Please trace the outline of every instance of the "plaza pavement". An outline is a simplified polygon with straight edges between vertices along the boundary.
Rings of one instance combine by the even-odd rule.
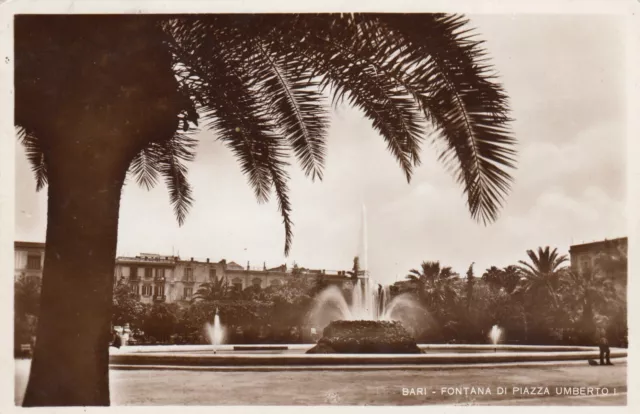
[[[150,369],[130,370],[112,369],[110,373],[112,405],[368,405],[420,405],[439,404],[478,405],[625,405],[627,388],[627,361],[617,359],[614,366],[590,366],[584,361],[555,365],[494,367],[467,367],[455,369],[438,368],[414,370],[363,370],[341,371],[332,370],[266,371],[261,372],[216,370],[203,371]],[[18,406],[21,402],[28,378],[29,360],[16,360],[15,378],[16,382],[15,401]],[[608,395],[574,396],[556,395],[556,387],[590,387],[607,390]],[[484,395],[472,394],[470,388],[464,396],[463,386],[486,390]],[[497,396],[497,387],[506,387],[507,393]],[[442,388],[453,389],[454,395],[442,394]],[[545,386],[549,389],[549,395],[540,395]],[[514,392],[513,387],[521,388],[520,392]],[[492,394],[485,394],[488,387]],[[526,394],[525,388],[532,391]]]

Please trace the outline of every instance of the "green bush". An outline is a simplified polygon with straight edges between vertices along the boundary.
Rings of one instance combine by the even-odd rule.
[[[415,340],[402,325],[400,322],[382,321],[335,321],[325,328],[322,337],[314,348],[310,349],[307,353],[416,353],[422,352],[417,346]]]

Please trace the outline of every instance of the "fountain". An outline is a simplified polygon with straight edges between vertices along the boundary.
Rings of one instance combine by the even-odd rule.
[[[497,345],[501,338],[502,334],[502,329],[497,325],[493,325],[491,330],[489,333],[489,337],[491,341],[494,346],[494,352],[497,352]]]
[[[206,330],[214,352],[211,352],[211,345],[182,345],[128,346],[122,351],[111,350],[110,360],[111,368],[140,369],[146,365],[159,365],[181,369],[186,366],[235,368],[265,366],[288,370],[294,365],[303,370],[326,369],[342,370],[347,365],[360,365],[364,369],[378,369],[382,365],[409,365],[428,369],[435,364],[448,364],[452,365],[480,363],[498,365],[506,363],[560,363],[598,358],[599,351],[597,347],[534,345],[499,345],[504,330],[495,324],[488,334],[491,344],[417,344],[402,331],[406,329],[415,338],[419,338],[415,330],[428,328],[433,322],[427,311],[408,293],[391,298],[389,288],[373,283],[367,271],[366,210],[362,207],[362,237],[359,256],[363,270],[351,290],[330,286],[319,294],[309,315],[311,327],[324,329],[333,322],[333,327],[329,327],[326,340],[320,339],[317,344],[264,345],[259,349],[224,343],[224,330],[216,308],[213,325],[207,324]],[[626,358],[628,350],[616,348],[611,350],[611,358]],[[317,352],[311,350],[321,345],[328,345],[331,349]],[[266,349],[270,352],[255,353]]]
[[[366,211],[364,204],[362,208],[361,233],[358,260],[362,270],[358,272],[358,278],[350,293],[351,301],[346,300],[349,294],[336,286],[330,286],[316,296],[314,300],[314,304],[309,314],[309,321],[312,326],[317,327],[321,330],[332,322],[340,320],[351,321],[359,320],[399,322],[414,335],[418,327],[424,327],[429,325],[429,316],[425,309],[409,294],[401,294],[391,299],[389,286],[383,286],[372,281],[367,270],[368,260]]]
[[[221,323],[217,308],[216,308],[213,325],[206,323],[206,329],[209,339],[209,340],[213,347],[214,355],[217,351],[217,347],[223,343],[224,339],[224,328]]]

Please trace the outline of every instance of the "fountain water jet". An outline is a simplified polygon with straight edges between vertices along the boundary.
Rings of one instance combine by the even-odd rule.
[[[216,347],[222,344],[224,340],[224,328],[221,323],[217,308],[216,308],[213,325],[206,323],[206,329],[210,342],[213,346],[214,354],[216,353]]]
[[[330,286],[316,296],[314,305],[309,314],[309,321],[312,326],[322,329],[327,326],[330,322],[338,320],[368,320],[399,321],[408,329],[414,333],[419,326],[423,327],[429,324],[427,312],[408,294],[400,295],[392,299],[389,286],[382,286],[371,281],[368,271],[368,254],[366,208],[363,203],[361,215],[360,241],[358,251],[358,260],[360,268],[356,275],[358,279],[352,288],[350,304],[341,289],[335,286]]]
[[[502,329],[497,325],[493,325],[491,330],[489,334],[489,337],[491,341],[494,346],[497,345],[501,338],[502,334]],[[497,347],[493,350],[497,352]]]

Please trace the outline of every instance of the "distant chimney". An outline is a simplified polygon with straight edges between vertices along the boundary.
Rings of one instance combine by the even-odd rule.
[[[193,256],[192,258],[191,256],[190,261],[193,262],[194,260]]]
[[[210,261],[209,257],[208,259],[207,257],[206,262],[209,263]]]

